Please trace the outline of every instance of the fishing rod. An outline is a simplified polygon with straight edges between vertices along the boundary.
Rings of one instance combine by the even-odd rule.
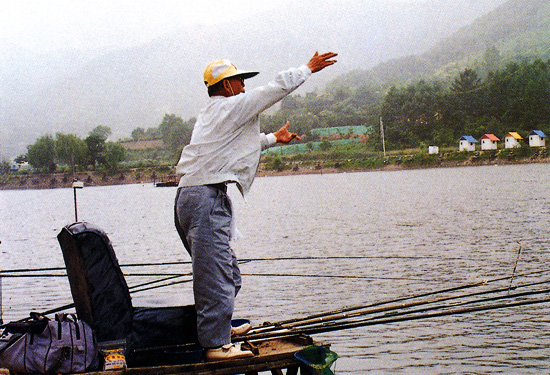
[[[296,277],[319,278],[330,278],[353,279],[359,279],[382,280],[411,280],[416,281],[431,282],[435,280],[431,279],[414,278],[398,277],[390,277],[368,276],[342,275],[330,275],[308,274],[292,274],[270,273],[241,273],[242,276],[267,277]]]
[[[255,332],[254,328],[249,335],[232,337],[232,342],[241,342],[267,339],[282,338],[290,336],[318,334],[383,324],[388,324],[400,322],[434,318],[500,309],[517,307],[545,303],[550,302],[550,297],[504,303],[497,303],[464,308],[453,308],[457,306],[444,306],[446,310],[428,313],[424,312],[420,314],[416,311],[405,315],[399,316],[395,315],[381,316],[375,319],[345,322],[344,323],[327,325],[328,324],[314,325],[297,329],[286,329],[273,332]],[[509,299],[524,296],[550,292],[550,289],[531,291],[520,293],[510,296],[501,296],[498,298],[505,298]],[[194,347],[195,343],[191,343],[178,346],[178,348]]]
[[[356,306],[341,309],[334,311],[320,313],[301,318],[290,319],[274,323],[265,322],[260,328],[265,329],[270,326],[276,327],[280,327],[286,324],[309,320],[316,318],[330,317],[338,313],[370,308],[386,304],[393,303],[449,292],[471,288],[506,279],[509,277],[501,277],[490,280],[485,280],[460,286],[424,293],[366,305]],[[190,273],[180,274],[151,273],[147,274],[142,273],[138,274],[127,274],[124,276],[169,276],[159,280],[150,281],[145,283],[130,287],[130,293],[135,293],[178,284],[193,281],[189,280],[178,281],[166,284],[159,285],[155,285],[144,288],[144,286],[161,283],[176,278],[193,275]],[[242,274],[249,276],[279,276],[302,277],[329,277],[358,278],[354,276],[326,275],[295,275],[273,274]],[[67,305],[44,312],[44,315],[65,310],[74,307],[74,304]],[[527,273],[519,274],[518,277],[539,274],[546,271],[534,271]],[[63,269],[65,268],[44,268],[40,270]],[[182,262],[168,262],[171,264],[178,264]],[[3,269],[3,276],[6,277],[5,272]],[[11,275],[7,277],[14,277],[18,275]],[[136,266],[136,264],[132,264],[127,266]],[[12,272],[16,270],[8,270],[8,272]],[[490,291],[486,293],[494,293],[494,291]],[[57,276],[67,276],[65,275],[54,275]],[[422,278],[417,280],[425,281]],[[458,298],[465,298],[464,295]],[[410,305],[417,305],[417,302]],[[404,307],[402,304],[397,307]],[[27,271],[25,270],[17,270],[18,271]],[[385,310],[392,310],[390,308]]]
[[[453,308],[466,306],[467,305],[484,303],[497,301],[505,299],[516,299],[520,297],[524,297],[541,294],[547,294],[550,292],[550,288],[538,290],[530,291],[513,294],[508,294],[506,295],[476,300],[468,301],[445,305],[437,305],[428,307],[424,307],[420,309],[413,309],[405,311],[394,311],[378,316],[355,320],[353,320],[354,323],[373,321],[384,319],[391,317],[404,316],[414,316],[414,314],[425,313],[429,311],[439,310],[444,311]],[[323,327],[338,326],[342,324],[334,321],[328,322],[320,322],[316,324],[312,324],[308,327]]]
[[[58,271],[67,269],[64,267],[52,267],[50,268],[33,268],[35,269],[28,268],[20,269],[2,270],[2,276],[5,276],[4,273],[16,273],[33,272],[54,271]]]
[[[273,326],[278,327],[283,325],[305,320],[309,320],[328,316],[362,309],[373,308],[379,306],[427,297],[445,293],[457,292],[458,291],[477,287],[509,279],[509,276],[494,278],[495,279],[484,280],[457,286],[416,294],[381,301],[373,303],[352,306],[330,311],[312,314],[304,317],[293,318],[270,323],[272,322],[266,322],[260,327],[269,327]],[[533,272],[524,273],[516,276],[529,276],[543,273],[547,271],[531,271]]]
[[[513,282],[514,278],[514,277],[516,270],[520,255],[522,248],[518,241],[518,243],[519,247],[514,266],[511,278],[510,277],[510,281],[509,288],[510,288]]]
[[[355,320],[355,322],[384,319],[389,317],[404,316],[408,315],[413,316],[414,314],[423,313],[430,311],[438,310],[443,311],[459,307],[476,304],[485,304],[489,306],[488,302],[492,302],[506,300],[521,299],[521,297],[525,297],[537,295],[548,295],[550,288],[527,291],[519,293],[503,295],[493,297],[455,303],[431,306],[418,309],[411,309],[407,311],[400,311],[387,313],[380,316],[372,317],[367,319]],[[327,325],[333,324],[332,322]]]
[[[191,279],[178,281],[160,285],[156,285],[145,287],[143,287],[151,284],[155,284],[167,281],[176,278],[187,276],[192,276],[192,273],[179,273],[175,274],[159,273],[125,273],[124,277],[141,277],[168,276],[165,278],[144,283],[131,287],[129,287],[130,293],[135,293],[152,290],[160,288],[172,286],[193,281]],[[375,277],[352,276],[346,275],[303,275],[281,274],[248,274],[244,273],[243,276],[268,276],[301,277],[332,278],[353,278],[378,279]],[[66,274],[47,274],[29,275],[13,274],[3,275],[3,277],[58,277],[66,277]],[[74,303],[68,304],[42,312],[41,315],[47,315],[74,308]],[[388,277],[383,279],[415,280],[420,281],[430,281],[432,280],[409,278],[390,278]],[[65,268],[45,268],[40,270],[63,269]],[[16,271],[24,272],[29,270],[18,270]],[[22,321],[28,320],[30,318],[24,318]],[[15,270],[10,270],[7,272],[14,272]],[[0,325],[0,329],[5,327]]]
[[[412,311],[400,312],[395,311],[408,309],[419,306],[431,305],[448,301],[482,296],[484,295],[509,292],[509,287],[494,289],[467,294],[455,295],[438,298],[382,306],[328,315],[317,318],[309,319],[303,319],[287,324],[279,324],[264,326],[260,326],[253,329],[254,333],[273,331],[283,329],[291,329],[307,325],[329,322],[334,322],[340,320],[361,317],[378,314],[384,312],[388,315],[401,315]],[[421,309],[416,309],[415,312],[426,311],[442,308],[454,307],[468,304],[492,301],[504,298],[515,298],[519,296],[526,296],[534,293],[537,294],[548,292],[550,289],[542,290],[522,292],[521,294],[508,295],[470,301],[456,303],[452,305],[441,306],[441,305],[432,306]],[[530,283],[515,287],[514,289],[529,287],[550,283],[550,280]]]
[[[164,276],[187,276],[192,274],[190,273],[124,273],[124,277],[143,277]],[[14,274],[2,275],[3,277],[8,278],[25,278],[48,277],[67,277],[66,273],[62,274]]]
[[[477,304],[496,301],[504,299],[512,299],[540,294],[546,294],[550,292],[550,288],[545,289],[532,290],[519,293],[503,295],[487,298],[461,302],[453,304],[431,306],[418,309],[414,309],[406,311],[396,311],[400,309],[405,310],[415,306],[433,303],[439,303],[447,299],[465,298],[471,295],[466,295],[454,296],[426,301],[421,301],[378,308],[352,314],[345,314],[314,320],[304,321],[293,324],[279,326],[266,331],[259,328],[253,328],[251,334],[255,335],[260,334],[267,335],[274,334],[283,330],[302,333],[304,329],[310,330],[316,328],[341,327],[339,326],[354,322],[358,324],[362,322],[366,323],[386,319],[390,317],[395,318],[399,316],[411,316],[414,314],[424,313],[435,310],[446,310],[471,304]],[[349,321],[345,323],[337,323],[336,320],[341,320],[347,318],[372,314],[380,313],[385,311],[384,315],[366,318],[361,320]],[[507,292],[508,288],[501,288],[499,289],[474,293],[474,295],[480,295],[498,292],[502,293]],[[548,281],[526,284],[521,287],[531,286],[548,283]],[[309,327],[304,328],[303,325],[309,325]],[[298,326],[303,328],[296,329]]]
[[[148,288],[137,289],[137,287],[141,287],[145,285],[147,285],[147,283],[141,284],[139,285],[134,288],[138,290],[131,290],[130,293],[136,293],[150,290],[157,289],[162,287],[166,287],[194,281],[191,279],[185,279],[187,280],[174,281],[170,283],[166,284],[147,287]],[[188,276],[191,274],[185,274],[187,275],[174,276],[167,278],[164,280],[159,280],[150,282],[150,284],[155,283],[157,283],[168,280],[172,278],[178,278],[184,276]]]
[[[292,257],[275,257],[253,258],[245,258],[237,260],[240,263],[260,262],[269,261],[285,261],[308,260],[347,260],[370,259],[416,259],[420,260],[429,259],[434,259],[434,257],[428,256],[401,256],[397,255],[385,256],[378,256],[375,255],[371,256],[314,256]],[[192,263],[191,261],[172,261],[168,262],[133,263],[122,264],[118,265],[122,268],[127,267],[143,267],[156,266],[179,265],[188,265]],[[25,268],[2,270],[4,276],[6,274],[33,272],[58,271],[62,271],[66,269],[65,267],[46,267],[42,268]],[[464,257],[453,257],[441,259],[442,260],[464,260]]]
[[[150,285],[167,281],[175,279],[180,277],[187,276],[190,274],[185,274],[181,275],[172,275],[158,280],[154,280],[140,284],[128,287],[129,293],[136,293],[142,290],[137,289],[140,288]]]
[[[166,285],[155,286],[151,286],[152,284],[159,283],[186,276],[188,276],[191,274],[179,274],[177,275],[172,275],[162,279],[150,281],[140,284],[128,287],[129,293],[131,294],[166,286],[178,284],[193,281],[191,280],[185,280]],[[75,307],[75,303],[70,303],[65,305],[54,308],[41,312],[40,315],[48,315],[53,314],[70,309]],[[21,322],[31,319],[31,317],[27,317],[19,320]],[[4,324],[0,323],[0,330],[7,326]],[[150,287],[144,288],[143,287],[150,285],[148,286]]]
[[[309,335],[318,334],[383,324],[388,324],[409,321],[434,318],[478,312],[517,307],[538,304],[550,302],[550,297],[504,303],[497,303],[474,307],[449,309],[442,311],[412,315],[396,316],[383,316],[378,319],[374,319],[362,321],[357,321],[347,322],[335,325],[320,325],[305,327],[298,329],[291,329],[281,330],[274,332],[264,332],[260,333],[253,331],[247,335],[232,337],[232,342],[248,342],[258,340],[281,338],[299,335]],[[188,343],[190,344],[179,345],[176,347],[181,348],[194,347],[197,343]],[[168,346],[165,348],[174,348]]]
[[[57,271],[65,271],[67,267],[48,267],[46,268],[26,268],[6,270],[2,270],[2,274],[10,274],[21,273],[34,272]],[[170,265],[191,264],[191,262],[183,261],[181,262],[175,262],[153,263],[146,263],[124,264],[118,266],[122,268],[125,267],[138,267],[153,266]]]
[[[406,277],[393,277],[371,276],[338,275],[308,274],[292,274],[270,273],[241,273],[242,276],[261,277],[296,277],[319,278],[330,278],[353,279],[391,280],[408,280],[428,282],[433,282],[433,279],[429,279]],[[67,273],[54,273],[46,274],[42,273],[36,274],[8,273],[3,277],[10,278],[24,278],[47,277],[66,277]],[[167,273],[163,272],[161,273],[123,273],[125,277],[143,277],[166,276],[188,276],[193,274],[191,273]]]
[[[129,288],[130,293],[136,293],[166,287],[172,286],[193,281],[192,279],[177,281],[165,284],[149,286],[148,285],[161,283],[167,281],[177,278],[188,276],[192,276],[192,273],[179,273],[175,274],[157,273],[144,273],[134,274],[130,273],[123,276],[137,276],[141,277],[148,276],[168,276],[162,279],[151,281],[130,287]],[[302,277],[351,278],[367,278],[372,279],[372,277],[367,277],[343,275],[287,275],[281,274],[277,276]],[[76,307],[73,302],[65,305],[41,312],[42,315],[48,315]],[[5,277],[66,277],[66,274],[50,274],[28,275],[10,274],[12,275],[2,275]],[[242,274],[246,276],[275,276],[275,274]],[[65,268],[44,268],[40,270],[63,269]],[[416,279],[414,280],[429,281],[422,279]],[[23,321],[30,319],[24,317]],[[15,270],[10,270],[7,272],[14,272]],[[17,270],[19,272],[28,270]],[[5,326],[0,326],[1,329]]]
[[[305,260],[337,260],[341,259],[345,260],[370,259],[416,259],[420,260],[431,259],[435,258],[432,256],[414,256],[392,255],[369,255],[365,256],[312,256],[290,257],[275,257],[253,258],[245,258],[238,260],[243,262],[258,261],[282,261]],[[440,260],[464,260],[470,258],[460,257],[448,257]]]
[[[242,276],[259,277],[294,277],[317,278],[353,279],[387,280],[408,280],[428,282],[435,281],[432,279],[413,278],[399,277],[387,277],[365,276],[337,275],[307,274],[277,274],[273,273],[269,274],[263,273],[241,273]],[[2,276],[8,278],[46,278],[67,277],[67,274],[9,274]],[[167,276],[191,276],[193,273],[124,273],[124,277],[144,277]]]
[[[407,316],[393,317],[376,320],[344,323],[339,325],[327,326],[307,327],[296,330],[291,330],[253,334],[233,338],[233,342],[256,340],[270,338],[294,336],[300,334],[310,335],[350,329],[368,326],[401,322],[442,317],[447,316],[486,311],[545,303],[550,302],[550,297],[528,300],[505,303],[498,303],[490,305],[458,309]]]

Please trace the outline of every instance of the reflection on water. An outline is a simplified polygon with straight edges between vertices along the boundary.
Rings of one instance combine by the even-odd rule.
[[[233,245],[240,258],[363,257],[359,259],[275,260],[253,261],[241,265],[245,283],[237,300],[236,315],[249,317],[256,323],[272,321],[459,285],[479,280],[511,275],[518,251],[522,247],[516,273],[544,270],[548,263],[550,239],[548,233],[550,172],[548,164],[501,166],[258,178],[246,203],[231,189],[241,236]],[[506,373],[537,374],[549,371],[548,305],[535,305],[501,310],[367,327],[314,336],[318,340],[330,342],[340,357],[336,366],[338,374],[434,373]],[[87,188],[78,191],[78,218],[97,224],[109,234],[121,264],[189,260],[173,227],[174,188],[154,188],[151,184]],[[63,262],[56,237],[62,227],[74,220],[73,189],[31,191],[0,191],[1,269],[49,267],[63,267]],[[72,301],[65,277],[3,279],[3,317],[5,322],[26,316],[30,310],[43,310]],[[190,282],[133,295],[133,305],[168,305],[192,303]],[[189,265],[137,267],[126,268],[124,272],[189,272]],[[135,285],[144,282],[143,278],[128,276],[128,284]]]

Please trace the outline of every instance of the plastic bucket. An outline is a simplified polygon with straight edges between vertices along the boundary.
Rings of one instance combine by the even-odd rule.
[[[325,347],[321,346],[311,345],[295,353],[295,357],[301,362],[305,364],[308,367],[303,368],[304,375],[315,375],[319,374],[324,375],[332,375],[333,373],[330,367],[338,358],[338,354]]]

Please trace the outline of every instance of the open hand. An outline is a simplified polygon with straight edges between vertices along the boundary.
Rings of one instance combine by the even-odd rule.
[[[273,134],[274,134],[277,140],[277,142],[284,143],[288,143],[292,140],[294,139],[301,140],[301,136],[300,138],[296,133],[292,133],[288,131],[290,124],[288,120],[285,125]]]
[[[331,52],[321,54],[320,56],[318,52],[317,51],[307,64],[312,73],[318,72],[328,66],[332,65],[338,61],[335,60],[330,60],[339,54]]]

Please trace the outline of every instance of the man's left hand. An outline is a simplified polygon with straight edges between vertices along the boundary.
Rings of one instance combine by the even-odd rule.
[[[287,121],[285,125],[273,134],[274,134],[277,140],[277,142],[282,143],[288,143],[292,140],[294,139],[301,140],[301,137],[294,133],[289,132],[288,129],[290,125],[289,121]]]

